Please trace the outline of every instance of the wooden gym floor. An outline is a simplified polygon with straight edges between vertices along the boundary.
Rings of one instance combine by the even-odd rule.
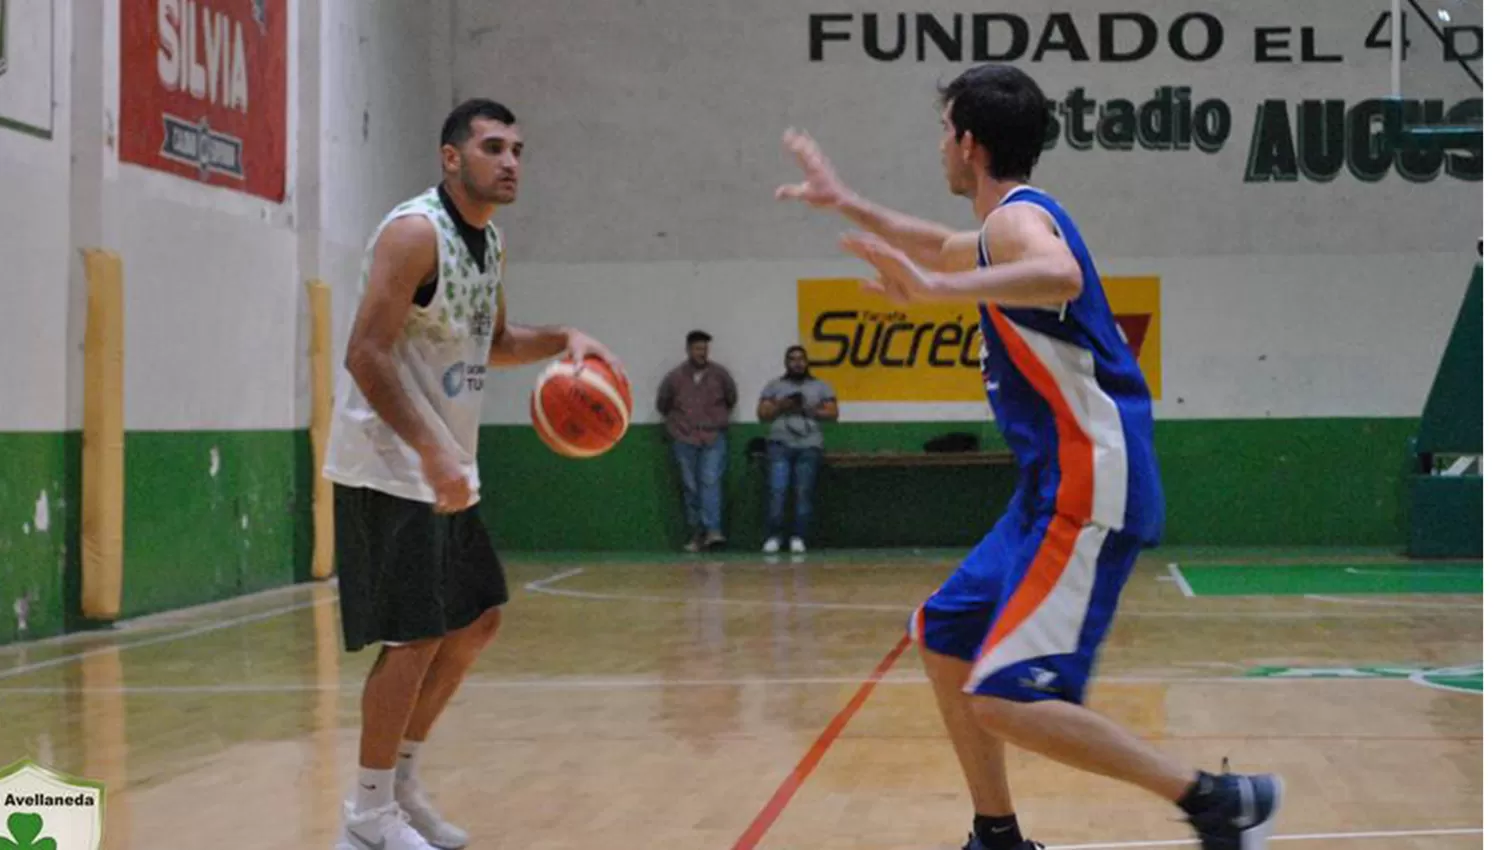
[[[512,559],[512,597],[501,639],[479,662],[428,745],[421,772],[439,806],[474,833],[474,848],[639,848],[643,850],[832,850],[958,848],[973,812],[914,651],[901,641],[907,613],[941,582],[960,553],[813,553],[797,562],[749,557]],[[1365,554],[1261,553],[1233,568],[1200,553],[1161,551],[1139,564],[1097,671],[1090,704],[1198,767],[1282,772],[1290,795],[1277,832],[1300,848],[1467,848],[1480,846],[1482,770],[1481,608],[1476,565],[1404,566]],[[374,650],[346,656],[339,642],[336,585],[294,587],[124,624],[112,631],[0,649],[0,765],[27,756],[62,771],[107,782],[105,847],[114,850],[330,848],[355,765],[359,689]],[[1053,847],[1146,847],[1186,843],[1189,834],[1169,808],[1135,790],[1016,753],[1010,771],[1024,828]],[[1322,560],[1348,587],[1296,572]],[[1442,592],[1423,592],[1430,576]]]

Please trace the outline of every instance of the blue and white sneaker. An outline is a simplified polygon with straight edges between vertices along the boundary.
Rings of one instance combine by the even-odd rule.
[[[1267,774],[1245,775],[1225,773],[1215,778],[1220,799],[1215,807],[1187,819],[1199,837],[1202,850],[1266,850],[1283,797],[1283,783],[1279,777]]]

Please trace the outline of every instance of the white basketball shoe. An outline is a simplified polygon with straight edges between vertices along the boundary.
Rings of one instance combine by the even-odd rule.
[[[395,802],[379,808],[356,814],[352,802],[346,802],[344,825],[334,850],[435,850],[412,826],[409,815]]]
[[[446,821],[431,803],[416,779],[397,781],[395,785],[395,800],[403,811],[409,815],[411,827],[431,845],[439,850],[461,850],[469,844],[470,837],[466,831]]]

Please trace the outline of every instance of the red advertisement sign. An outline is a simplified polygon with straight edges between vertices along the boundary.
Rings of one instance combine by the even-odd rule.
[[[287,0],[120,0],[120,160],[281,202],[285,195],[287,136]]]

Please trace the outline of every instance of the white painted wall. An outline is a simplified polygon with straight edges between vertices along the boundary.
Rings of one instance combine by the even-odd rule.
[[[109,0],[54,0],[52,139],[0,130],[0,251],[9,298],[0,318],[0,430],[80,427],[84,292],[77,248],[100,244],[121,252],[127,271],[126,425],[132,429],[289,428],[306,422],[306,278],[321,277],[333,285],[336,357],[353,310],[360,256],[371,227],[390,206],[437,180],[437,125],[457,97],[491,94],[518,110],[529,144],[521,201],[499,215],[512,247],[508,296],[518,321],[577,323],[611,343],[626,359],[642,396],[680,356],[682,333],[700,325],[717,334],[716,355],[736,372],[748,395],[773,373],[796,327],[795,279],[857,271],[831,248],[841,223],[770,202],[773,185],[793,175],[776,142],[787,123],[815,129],[850,182],[877,199],[962,226],[971,214],[940,185],[932,85],[968,64],[904,58],[881,64],[861,52],[858,14],[876,13],[887,39],[903,6],[891,0],[818,9],[854,15],[853,41],[829,44],[826,62],[808,62],[808,11],[769,0],[670,0],[647,7],[583,0],[565,16],[549,5],[452,0],[290,2],[288,201],[272,204],[119,163],[112,142],[118,107],[118,4]],[[1058,54],[1032,66],[1054,92],[1083,84],[1094,98],[1147,99],[1157,85],[1190,85],[1197,100],[1220,96],[1233,107],[1234,133],[1221,153],[1052,149],[1037,178],[1075,209],[1106,273],[1162,275],[1164,416],[1415,415],[1468,278],[1480,187],[1443,176],[1434,181],[1244,183],[1255,105],[1267,97],[1384,95],[1384,57],[1362,47],[1376,3],[1270,0],[1251,9],[1227,0],[1162,0],[1150,14],[1164,23],[1195,8],[1213,12],[1230,32],[1222,58],[1198,66],[1164,52],[1135,64],[1074,63]],[[1315,26],[1321,46],[1347,55],[1339,65],[1269,65],[1250,62],[1256,26]],[[487,418],[494,422],[526,422],[525,394],[535,369],[496,379]],[[978,418],[982,406],[856,405],[849,418]],[[1006,6],[1041,34],[1049,7],[1027,0]],[[1097,11],[1076,15],[1083,41],[1097,53]],[[1434,96],[1463,97],[1461,86],[1429,67]]]
[[[751,393],[780,369],[780,352],[797,334],[795,279],[860,271],[839,257],[834,243],[845,222],[772,201],[775,185],[796,176],[778,144],[788,124],[812,129],[850,184],[880,202],[964,228],[974,216],[942,183],[935,86],[972,64],[973,4],[879,0],[802,6],[766,0],[671,0],[647,5],[581,0],[563,16],[549,5],[458,0],[453,81],[460,95],[490,93],[515,107],[529,144],[519,203],[499,214],[512,246],[508,296],[518,321],[578,323],[612,344],[627,360],[640,398],[681,355],[684,331],[701,325],[717,335],[716,354]],[[1366,39],[1387,4],[1366,0],[1159,0],[1146,10],[1161,32],[1157,52],[1137,62],[1100,63],[1100,14],[1141,10],[1128,4],[1091,5],[1072,14],[1087,60],[1054,51],[1041,61],[1021,60],[1055,99],[1080,86],[1099,104],[1118,98],[1142,105],[1162,86],[1189,87],[1195,104],[1220,98],[1232,112],[1230,135],[1221,150],[1080,150],[1063,139],[1045,155],[1035,179],[1073,210],[1105,275],[1152,274],[1162,277],[1164,417],[1417,415],[1468,280],[1480,220],[1481,184],[1443,175],[1423,184],[1389,173],[1379,181],[1359,180],[1346,170],[1329,182],[1247,181],[1260,106],[1272,99],[1290,100],[1292,121],[1302,98],[1341,98],[1348,104],[1389,94],[1389,51],[1366,48]],[[1441,58],[1441,44],[1414,31],[1408,93],[1455,102],[1478,95]],[[1205,63],[1183,61],[1168,50],[1171,22],[1193,12],[1211,14],[1226,34],[1220,54]],[[915,56],[915,12],[965,18],[963,61]],[[1342,62],[1256,62],[1257,30],[1288,26],[1294,54],[1309,27],[1319,56],[1340,55]],[[850,405],[849,419],[982,418],[983,405]],[[492,381],[488,421],[528,422],[525,394],[535,369]],[[1053,3],[1019,0],[996,10],[1027,21],[1033,52],[1045,32],[1062,33]],[[861,26],[872,13],[884,45],[895,43],[899,13],[906,13],[908,49],[893,62],[876,61],[865,54]],[[851,40],[826,44],[824,61],[810,60],[810,12],[852,15],[838,26]],[[637,406],[637,420],[655,418],[647,404]]]
[[[4,307],[0,309],[0,431],[59,430],[65,427],[67,400],[68,277],[70,104],[68,83],[71,46],[71,4],[58,1],[51,10],[41,3],[12,8],[12,39],[27,36],[28,61],[19,60],[20,44],[12,42],[8,72],[0,76],[0,116],[18,116],[39,129],[50,129],[50,138],[41,138],[0,125],[0,287],[4,292]]]
[[[319,274],[333,289],[333,334],[337,367],[356,307],[362,257],[372,230],[393,206],[435,184],[440,179],[439,140],[441,125],[453,103],[448,59],[450,14],[447,0],[394,3],[370,3],[349,0],[322,5],[322,92],[318,160],[321,177]]]
[[[52,138],[41,139],[0,127],[0,247],[8,300],[0,322],[0,430],[79,428],[82,423],[83,336],[87,294],[79,251],[97,245],[120,253],[125,271],[125,425],[132,430],[292,428],[305,425],[307,412],[306,279],[320,276],[335,288],[335,334],[342,344],[364,240],[385,209],[435,180],[438,128],[452,97],[447,58],[451,12],[448,0],[369,3],[362,0],[289,0],[287,196],[275,203],[119,162],[115,137],[119,111],[119,4],[110,0],[49,0],[54,13]],[[18,69],[15,62],[0,80],[0,115],[14,105]]]

